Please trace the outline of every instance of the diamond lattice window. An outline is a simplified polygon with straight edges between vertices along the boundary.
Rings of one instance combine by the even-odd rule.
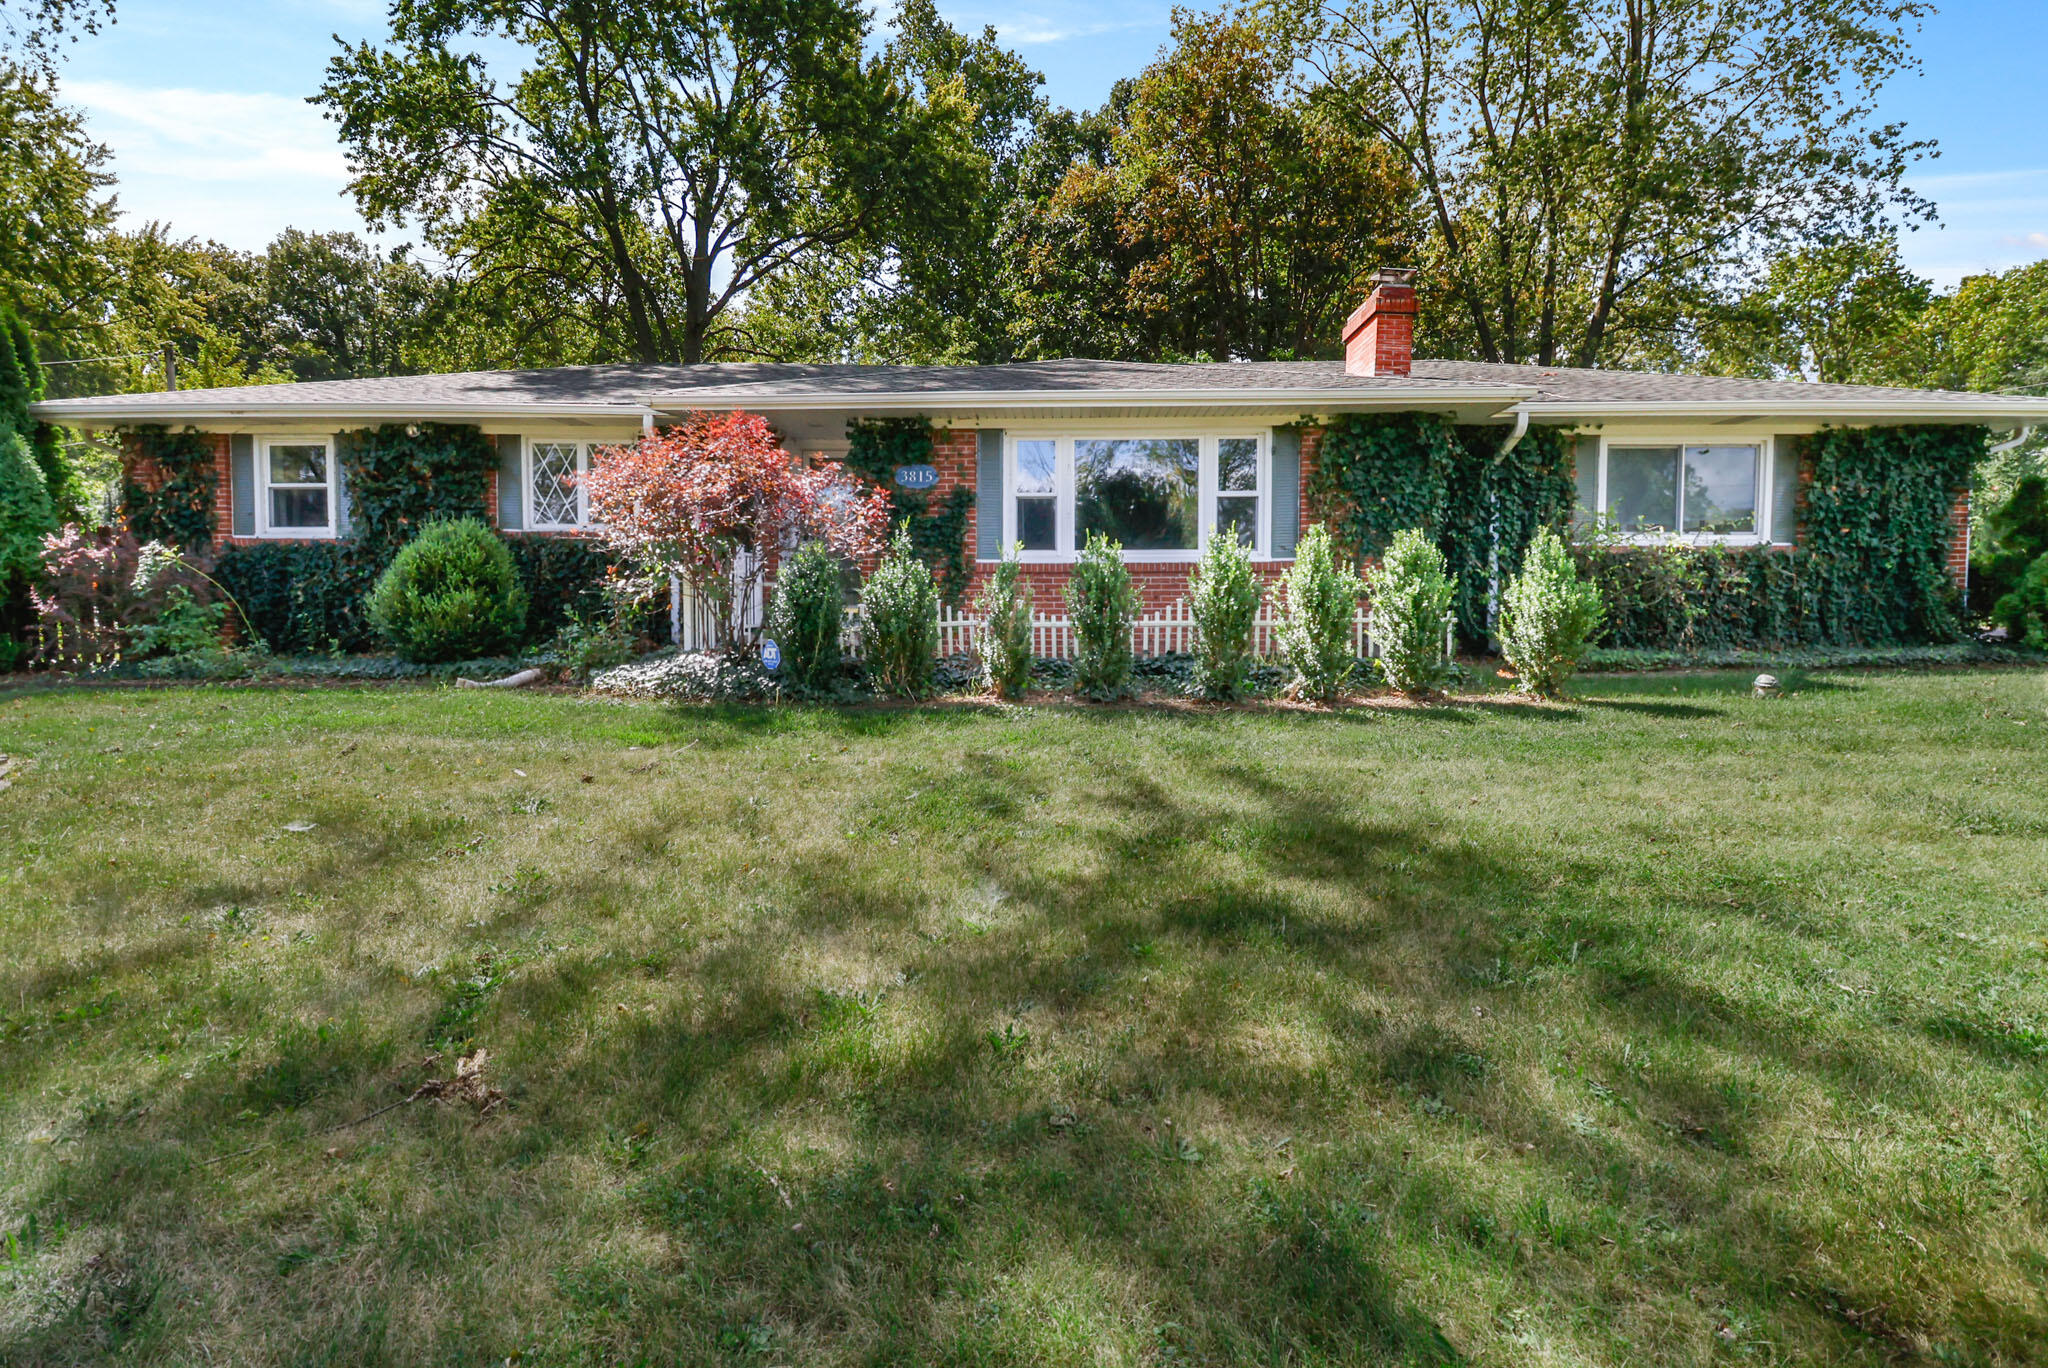
[[[576,443],[535,443],[532,449],[531,474],[534,523],[545,526],[575,526],[579,523],[576,486],[578,451]]]

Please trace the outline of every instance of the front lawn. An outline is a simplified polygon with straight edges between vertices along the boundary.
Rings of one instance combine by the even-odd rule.
[[[2048,1332],[2048,692],[2039,671],[1792,677],[1789,697],[1752,701],[1746,674],[1585,680],[1568,707],[1495,701],[1341,714],[998,708],[713,710],[433,687],[81,689],[0,694],[0,749],[20,761],[0,799],[0,1362],[599,1364],[2042,1363]],[[482,1077],[455,1081],[458,1056],[482,1050]]]

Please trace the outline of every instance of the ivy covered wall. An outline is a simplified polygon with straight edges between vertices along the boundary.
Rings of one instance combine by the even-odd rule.
[[[895,483],[894,472],[898,466],[930,464],[933,454],[933,434],[927,417],[907,417],[848,421],[849,448],[844,464],[854,473],[884,488],[890,495],[892,524],[907,522],[912,548],[931,569],[943,600],[958,607],[969,589],[971,574],[967,536],[975,496],[971,488],[955,487],[936,498],[932,492],[907,490]]]
[[[1831,429],[1793,443],[1804,472],[1799,543],[1795,549],[1699,547],[1580,547],[1581,566],[1601,587],[1608,606],[1607,645],[1678,650],[1821,644],[1903,644],[1954,640],[1964,629],[1950,560],[1954,508],[1986,446],[1986,430],[1965,425]],[[1328,423],[1309,491],[1341,542],[1361,558],[1377,555],[1401,527],[1421,527],[1435,539],[1460,579],[1457,625],[1468,646],[1484,640],[1488,586],[1496,568],[1512,574],[1538,526],[1567,524],[1574,499],[1572,435],[1557,429],[1533,428],[1504,459],[1496,456],[1505,429],[1455,426],[1426,414],[1348,415]]]
[[[1457,630],[1467,646],[1480,646],[1487,636],[1489,587],[1497,568],[1503,577],[1518,568],[1528,544],[1541,526],[1563,526],[1569,517],[1574,493],[1571,436],[1555,428],[1531,428],[1507,453],[1500,450],[1512,430],[1504,426],[1457,426],[1433,414],[1344,414],[1326,423],[1306,492],[1342,547],[1358,558],[1378,557],[1399,530],[1420,527],[1436,542],[1458,579]]]
[[[212,569],[273,649],[283,653],[362,649],[374,643],[362,610],[363,597],[396,552],[427,520],[488,514],[497,445],[472,424],[391,424],[338,434],[335,454],[349,499],[348,535],[339,540],[240,542],[220,548]],[[125,514],[138,539],[158,538],[204,555],[213,545],[220,494],[217,445],[208,434],[157,427],[132,432],[137,469],[150,471],[151,481],[128,480],[124,487]],[[604,609],[602,588],[611,560],[605,547],[584,537],[533,536],[507,538],[529,599],[528,632],[532,640],[546,639],[573,615],[593,616]]]
[[[154,472],[150,485],[124,478],[122,493],[123,507],[130,530],[141,541],[160,540],[186,551],[204,553],[211,548],[214,536],[218,479],[216,470],[217,450],[210,436],[190,427],[175,432],[162,425],[137,427],[128,434],[138,467]]]

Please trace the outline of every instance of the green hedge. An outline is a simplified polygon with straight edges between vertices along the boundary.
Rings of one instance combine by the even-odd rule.
[[[273,651],[285,655],[364,650],[377,644],[362,604],[389,559],[373,557],[359,543],[349,542],[285,542],[231,547],[219,557],[213,573],[245,608],[258,632]],[[573,613],[594,619],[606,610],[603,586],[611,557],[602,545],[583,538],[525,535],[506,539],[529,604],[525,640],[530,645],[548,641]],[[654,603],[633,616],[632,627],[657,635],[666,608]]]
[[[373,642],[362,603],[382,567],[361,556],[351,542],[282,542],[230,547],[217,558],[212,574],[241,605],[257,632],[273,652],[285,655],[361,650]]]
[[[1802,645],[1822,640],[1814,589],[1804,553],[1766,548],[1621,548],[1583,545],[1575,549],[1582,572],[1599,587],[1606,610],[1606,630],[1599,643],[1606,648],[1679,652]]]
[[[1312,500],[1328,514],[1333,539],[1353,559],[1381,556],[1399,530],[1420,528],[1441,551],[1458,584],[1454,608],[1460,638],[1473,647],[1487,639],[1487,590],[1496,573],[1503,582],[1520,564],[1529,542],[1542,526],[1563,527],[1574,497],[1572,438],[1559,428],[1531,428],[1504,457],[1499,450],[1511,430],[1504,426],[1459,426],[1431,413],[1342,414],[1326,424],[1310,484]]]

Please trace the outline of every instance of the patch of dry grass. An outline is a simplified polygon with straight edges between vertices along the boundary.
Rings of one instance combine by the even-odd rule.
[[[0,697],[0,749],[21,758],[0,822],[0,1362],[458,1363],[1369,1363],[2038,1362],[2048,1334],[2048,801],[2041,780],[2048,697],[2037,674],[1821,676],[1759,703],[1738,676],[1583,681],[1573,703],[1266,713],[1080,709],[712,710],[438,689],[59,691]],[[456,1060],[482,1049],[484,1077],[454,1087]]]

